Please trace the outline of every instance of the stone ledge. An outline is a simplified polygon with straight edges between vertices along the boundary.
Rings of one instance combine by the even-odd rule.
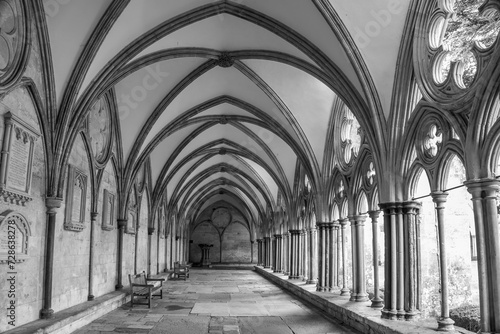
[[[307,284],[303,281],[299,279],[288,279],[288,277],[280,273],[274,273],[270,270],[255,266],[255,271],[279,286],[322,310],[328,315],[363,333],[378,334],[436,334],[437,330],[437,322],[430,320],[402,321],[382,319],[380,309],[374,309],[370,307],[370,302],[353,302],[349,301],[349,296],[341,297],[338,292],[316,292],[316,284]],[[454,333],[473,334],[473,333],[457,326]]]
[[[92,301],[85,302],[61,311],[55,313],[52,319],[39,319],[5,332],[5,334],[26,334],[30,333],[39,334],[51,333],[62,334],[71,333],[126,303],[130,301],[130,296],[127,290],[123,289],[109,293],[103,296],[99,297]]]

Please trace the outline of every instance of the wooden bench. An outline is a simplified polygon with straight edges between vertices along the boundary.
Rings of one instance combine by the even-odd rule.
[[[153,296],[158,296],[162,299],[162,284],[165,279],[161,278],[157,279],[147,278],[145,272],[134,275],[128,274],[129,278],[131,294],[131,306],[133,309],[134,303],[134,296],[140,297],[147,298],[147,303],[135,302],[137,304],[148,305],[149,308],[151,308],[151,300]],[[153,294],[157,292],[158,290],[160,294]],[[153,285],[148,283],[153,282]]]
[[[185,264],[181,264],[178,262],[174,262],[174,277],[179,278],[184,278],[185,281],[188,277],[189,279],[189,266]]]

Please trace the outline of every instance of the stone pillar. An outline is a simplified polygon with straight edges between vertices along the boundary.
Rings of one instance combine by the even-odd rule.
[[[284,234],[284,246],[283,248],[284,252],[284,256],[283,260],[284,270],[283,274],[285,275],[289,275],[290,274],[289,263],[289,257],[290,249],[289,251],[290,243],[290,238],[289,233],[285,233],[287,234]]]
[[[306,284],[314,284],[318,283],[318,261],[317,238],[317,229],[314,227],[308,229],[308,239],[310,257],[309,266],[309,274],[310,272],[309,278]]]
[[[370,211],[369,213],[372,223],[372,233],[373,237],[372,241],[373,263],[374,290],[374,296],[371,301],[371,308],[383,308],[383,301],[380,297],[379,276],[378,251],[378,238],[379,232],[378,223],[379,211]]]
[[[47,217],[47,222],[46,243],[44,276],[43,307],[40,312],[40,319],[49,319],[53,317],[52,301],[52,297],[54,257],[55,235],[55,229],[57,209],[61,207],[62,200],[61,198],[51,197],[47,197],[45,201]]]
[[[290,248],[290,273],[289,278],[291,279],[295,279],[299,278],[299,273],[298,269],[299,261],[299,256],[298,245],[300,230],[290,230],[291,247]]]
[[[270,237],[264,237],[264,243],[265,255],[264,264],[264,268],[269,268],[271,267],[270,260]]]
[[[480,296],[480,307],[481,329],[482,333],[500,333],[500,250],[498,225],[497,216],[497,202],[496,198],[500,185],[499,179],[481,179],[464,182],[472,196],[476,234],[478,266],[478,272]]]
[[[117,264],[117,282],[116,289],[118,290],[123,288],[122,276],[123,270],[123,238],[125,229],[127,225],[128,221],[127,219],[119,219],[117,220],[118,232],[118,249]]]
[[[382,310],[382,317],[389,319],[401,319],[412,320],[419,314],[421,286],[420,279],[421,274],[419,253],[420,249],[418,214],[420,207],[420,203],[411,201],[404,202],[384,203],[379,205],[384,211],[385,249],[385,276],[384,307]]]
[[[278,246],[279,248],[278,236],[279,235],[275,234],[273,236],[273,264],[271,270],[272,268],[274,273],[275,273],[279,272],[279,262],[278,255],[279,257]]]
[[[308,278],[307,269],[309,265],[309,261],[307,259],[307,242],[306,238],[307,234],[305,229],[301,229],[303,230],[300,230],[300,255],[301,253],[300,260],[300,277],[303,281],[307,281]]]
[[[342,247],[343,243],[342,240],[341,225],[339,220],[336,225],[337,235],[337,251],[336,256],[337,268],[337,272],[336,276],[337,282],[336,286],[340,288],[341,286],[342,288],[342,281],[340,277],[340,270],[342,263]]]
[[[319,222],[316,224],[319,231],[319,245],[318,249],[319,269],[319,275],[318,280],[317,291],[324,292],[326,289],[326,241],[325,237],[326,225],[327,224]]]
[[[368,295],[366,292],[366,284],[365,261],[365,251],[364,244],[365,246],[364,235],[364,224],[367,217],[360,215],[351,217],[354,222],[355,234],[356,241],[352,243],[356,245],[356,258],[353,258],[353,262],[356,261],[356,285],[354,285],[355,293],[355,301],[358,302],[368,301]]]
[[[405,257],[404,262],[404,284],[405,288],[404,295],[404,304],[405,318],[410,321],[419,315],[421,307],[420,299],[421,291],[421,283],[420,226],[419,213],[421,205],[419,202],[409,201],[403,203],[404,223],[404,243],[405,241],[404,253]]]
[[[358,269],[357,264],[358,266],[357,255],[357,242],[358,244],[356,233],[356,222],[354,218],[350,217],[349,219],[351,223],[351,256],[352,278],[352,288],[350,296],[350,301],[356,301],[357,297],[358,275]]]
[[[89,244],[90,242],[89,253],[89,280],[88,297],[88,301],[90,301],[94,300],[93,290],[94,272],[94,239],[95,227],[96,221],[98,214],[97,212],[91,212],[90,216],[91,220],[90,225],[90,239]]]
[[[328,274],[328,290],[331,292],[335,291],[335,257],[336,259],[334,244],[335,246],[334,231],[334,225],[333,223],[329,223],[327,227],[328,241],[328,262],[329,260],[328,269],[329,269]]]
[[[438,236],[440,260],[441,278],[441,317],[438,321],[438,331],[454,331],[454,321],[449,316],[448,289],[448,274],[446,250],[446,238],[444,222],[445,217],[444,214],[445,205],[448,193],[442,192],[432,192],[432,198],[435,204],[438,227]]]
[[[342,246],[341,245],[342,251],[342,274],[343,278],[342,283],[341,296],[346,296],[350,295],[350,291],[348,287],[347,286],[346,267],[347,261],[346,256],[347,256],[345,247],[346,245],[346,226],[348,222],[348,219],[343,219],[339,221],[341,228],[341,234],[342,242],[341,240]]]

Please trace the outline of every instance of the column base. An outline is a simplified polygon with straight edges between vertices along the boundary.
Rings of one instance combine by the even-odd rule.
[[[349,296],[350,294],[350,289],[344,288],[342,288],[340,292],[341,292],[340,295],[341,296]]]
[[[392,310],[384,309],[380,312],[382,313],[381,317],[384,319],[395,320],[397,319],[397,312],[396,310]]]
[[[357,293],[352,292],[350,295],[350,299],[348,300],[353,301],[357,301],[358,295]]]
[[[289,279],[299,279],[299,276],[289,276]]]
[[[454,321],[452,319],[448,318],[440,318],[438,321],[438,329],[436,330],[441,331],[448,332],[455,331],[454,325]]]
[[[317,284],[318,281],[314,279],[309,279],[311,280],[307,280],[306,283],[307,284]]]
[[[369,301],[368,294],[364,293],[358,293],[356,296],[356,297],[355,301],[358,302],[362,302]]]
[[[88,295],[88,301],[93,301],[95,297],[93,296],[95,295]]]
[[[40,318],[43,319],[51,319],[53,317],[54,311],[51,309],[42,309],[40,312]]]
[[[383,301],[382,299],[378,297],[374,297],[371,301],[372,303],[370,307],[375,308],[382,308],[384,306]]]
[[[119,290],[123,288],[123,285],[121,284],[117,284],[115,287],[116,290]]]

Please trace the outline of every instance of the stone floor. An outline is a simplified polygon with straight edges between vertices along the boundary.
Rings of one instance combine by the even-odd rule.
[[[75,332],[79,334],[108,333],[149,333],[196,334],[201,333],[234,334],[238,333],[247,334],[284,334],[359,333],[323,316],[320,310],[312,308],[251,270],[232,270],[196,269],[192,268],[188,281],[178,280],[170,280],[166,282],[163,299],[155,299],[151,309],[141,305],[130,308],[130,302]]]

